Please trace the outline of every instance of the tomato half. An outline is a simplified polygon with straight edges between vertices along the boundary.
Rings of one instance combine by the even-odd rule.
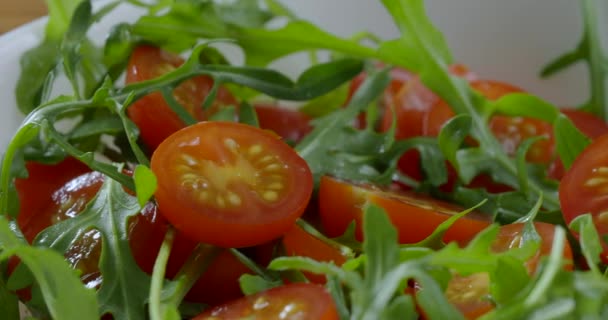
[[[151,167],[158,179],[158,189],[155,195],[161,211],[176,228],[194,240],[223,247],[243,247],[257,245],[279,237],[292,227],[296,220],[305,210],[313,188],[312,174],[306,162],[294,150],[272,133],[264,130],[243,124],[227,122],[202,122],[178,131],[163,142],[152,156]]]
[[[332,262],[340,267],[348,258],[342,254],[339,249],[315,237],[297,225],[296,225],[286,233],[281,240],[287,256],[299,256],[308,257],[320,262]],[[325,276],[307,273],[305,273],[306,276],[311,282],[323,284],[326,282]]]
[[[493,309],[495,305],[487,298],[490,294],[490,280],[487,273],[478,273],[467,276],[454,276],[448,284],[446,291],[446,296],[450,302],[456,306],[463,314],[468,319],[475,319]],[[530,275],[536,272],[539,263],[542,257],[548,256],[551,252],[555,230],[555,226],[550,224],[536,222],[535,227],[541,238],[540,246],[536,253],[525,262],[525,267]],[[524,224],[517,223],[508,225],[501,226],[498,234],[491,248],[491,252],[499,253],[523,246],[522,236]],[[572,261],[572,251],[566,240],[563,255],[566,260]],[[572,265],[570,264],[563,267],[567,270],[572,270]]]
[[[362,239],[362,209],[367,202],[372,203],[384,208],[393,224],[397,229],[400,243],[415,243],[423,240],[433,232],[439,224],[446,220],[456,213],[463,211],[463,208],[420,194],[405,191],[401,192],[385,191],[369,185],[357,185],[326,176],[321,178],[319,190],[320,213],[322,223],[327,235],[331,237],[337,237],[344,233],[351,222],[356,221],[357,225],[356,233],[358,238]],[[444,236],[444,241],[448,242],[453,241],[461,242],[472,237],[490,224],[489,217],[479,213],[471,213],[454,223]]]
[[[135,102],[127,110],[128,115],[139,128],[141,137],[146,144],[154,150],[164,139],[185,126],[181,119],[171,110],[160,93],[156,92],[143,97]],[[224,88],[219,89],[215,100],[211,108],[203,113],[202,104],[213,86],[212,78],[205,76],[199,76],[187,80],[180,84],[173,92],[175,99],[192,115],[199,120],[207,119],[209,115],[214,113],[223,105],[237,105],[236,99]],[[178,56],[167,52],[155,47],[143,45],[135,48],[129,60],[126,77],[126,84],[139,82],[156,78],[180,66],[184,61]]]
[[[259,124],[261,128],[271,130],[289,142],[298,142],[313,129],[310,123],[311,118],[300,111],[283,107],[263,104],[258,104],[254,106],[258,118]]]
[[[603,135],[595,140],[576,158],[571,167],[565,174],[560,183],[559,190],[560,203],[564,219],[568,224],[577,216],[589,213],[593,216],[593,221],[600,235],[604,236],[608,234],[608,197],[606,196],[608,185],[608,135]],[[608,261],[608,245],[604,244],[606,249],[602,255],[605,261]]]
[[[337,309],[330,294],[322,286],[308,283],[294,283],[271,289],[216,307],[197,316],[192,320],[251,319],[287,319],[310,320],[335,320],[339,319]]]

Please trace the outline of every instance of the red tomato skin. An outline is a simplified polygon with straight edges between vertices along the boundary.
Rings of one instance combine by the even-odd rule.
[[[15,185],[17,190],[20,203],[19,213],[17,219],[19,225],[28,225],[36,222],[30,220],[38,216],[39,212],[51,203],[53,193],[71,179],[91,170],[84,164],[74,158],[69,157],[55,165],[47,165],[34,162],[27,162],[26,167],[28,171],[28,177],[24,179],[15,179]],[[36,234],[26,233],[25,237],[31,243]]]
[[[232,247],[245,247],[257,245],[279,237],[287,231],[304,212],[312,193],[312,175],[306,162],[290,147],[270,132],[243,124],[227,122],[201,122],[181,130],[164,141],[152,156],[151,166],[159,181],[159,187],[155,195],[160,208],[168,220],[178,230],[193,240],[227,248]],[[262,203],[259,197],[254,192],[245,190],[249,186],[244,186],[242,182],[234,182],[241,198],[239,205],[221,208],[207,200],[203,201],[192,195],[199,189],[189,192],[182,188],[182,174],[177,172],[183,154],[194,154],[203,166],[213,172],[225,172],[221,168],[234,172],[239,172],[237,176],[243,176],[242,168],[234,169],[233,162],[238,163],[245,153],[238,151],[231,155],[219,142],[224,142],[231,138],[239,145],[261,145],[263,150],[270,150],[269,155],[276,156],[284,166],[284,182],[282,191],[286,196],[269,203]],[[249,204],[246,210],[240,206],[244,203]],[[258,170],[255,175],[263,173]]]
[[[193,302],[204,303],[213,306],[226,303],[232,300],[239,298],[243,296],[240,286],[239,279],[243,274],[251,273],[251,270],[243,264],[227,250],[222,250],[195,284],[184,298],[188,301]]]
[[[383,208],[387,213],[389,218],[398,231],[400,243],[416,243],[423,240],[433,232],[437,226],[454,214],[464,209],[423,195],[410,192],[390,192],[367,186],[359,186],[333,178],[325,176],[321,178],[319,192],[321,221],[326,234],[330,237],[336,237],[342,235],[353,221],[357,223],[356,234],[358,239],[362,240],[362,208],[366,202],[371,202]],[[491,223],[484,214],[472,213],[457,221],[446,233],[443,240],[447,242],[454,241],[459,242],[472,237]]]
[[[254,106],[257,115],[260,128],[273,131],[287,141],[294,142],[298,142],[312,130],[312,127],[310,123],[311,118],[300,111],[278,106],[262,104],[258,104]]]
[[[296,225],[283,236],[282,241],[286,256],[301,256],[311,258],[317,261],[326,262],[332,262],[338,266],[340,266],[345,263],[347,259],[337,248],[332,246],[313,236],[297,225]],[[325,284],[326,280],[325,276],[308,273],[304,274],[312,283]]]
[[[173,112],[159,92],[155,92],[143,97],[128,107],[127,114],[139,128],[141,138],[150,148],[155,149],[164,139],[185,126],[182,120]],[[162,75],[169,71],[182,65],[184,61],[179,56],[168,53],[156,47],[143,45],[135,48],[129,60],[126,76],[126,83],[130,84],[152,79]],[[205,120],[207,116],[202,109],[202,104],[209,92],[213,86],[212,78],[205,76],[199,76],[188,80],[179,85],[174,92],[174,97],[185,107],[188,112],[198,120]],[[208,113],[212,113],[222,105],[230,105],[237,106],[237,100],[223,87],[218,90],[215,102]]]
[[[193,320],[199,320],[244,319],[250,316],[256,319],[289,319],[312,320],[335,320],[339,319],[337,309],[330,294],[321,285],[306,283],[294,283],[270,289],[257,294],[245,297],[211,309],[193,318]]]

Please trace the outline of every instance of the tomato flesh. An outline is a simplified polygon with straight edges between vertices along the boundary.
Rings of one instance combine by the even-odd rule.
[[[456,306],[463,314],[468,319],[476,319],[494,308],[493,304],[488,298],[490,294],[490,279],[488,273],[475,273],[475,274],[464,276],[455,275],[450,281],[446,290],[446,296],[450,302]],[[536,272],[539,263],[542,257],[548,256],[551,252],[555,230],[555,226],[547,223],[535,222],[534,226],[541,238],[540,246],[536,253],[525,262],[525,267],[530,275]],[[499,253],[523,246],[523,232],[524,224],[520,223],[505,225],[500,227],[498,235],[491,247],[491,251],[495,253]],[[563,256],[566,260],[572,261],[572,251],[567,241],[565,241]],[[572,265],[569,264],[563,267],[567,270],[572,270]]]
[[[192,320],[251,319],[278,319],[319,320],[335,320],[339,319],[337,309],[330,294],[321,285],[302,283],[294,283],[271,289],[216,307],[197,316]]]
[[[419,194],[411,192],[397,192],[381,190],[371,186],[353,184],[330,177],[324,175],[321,179],[319,190],[320,213],[323,226],[328,236],[335,237],[342,235],[353,220],[357,223],[356,234],[358,239],[362,239],[362,208],[369,202],[382,207],[387,213],[391,221],[398,231],[400,243],[416,243],[423,240],[431,234],[437,226],[455,214],[464,210],[463,208]],[[472,237],[491,223],[489,217],[479,213],[470,213],[453,224],[444,236],[444,242],[461,241]]]
[[[162,143],[152,156],[151,166],[158,179],[159,186],[155,195],[161,211],[176,228],[194,240],[223,247],[243,247],[257,245],[279,237],[287,231],[304,211],[312,192],[312,175],[305,161],[290,147],[273,134],[261,129],[238,123],[224,122],[202,122],[178,131]]]
[[[185,126],[183,122],[171,109],[165,101],[161,93],[156,92],[140,98],[127,109],[128,115],[139,128],[141,137],[146,144],[154,150],[164,139]],[[200,120],[206,119],[224,105],[237,105],[236,99],[224,88],[220,87],[215,100],[210,109],[203,111],[202,104],[213,86],[212,78],[205,76],[199,76],[187,80],[177,86],[173,93],[174,97],[195,119]],[[127,84],[139,82],[156,78],[182,65],[184,61],[179,57],[155,47],[143,45],[135,48],[128,62],[126,80]]]

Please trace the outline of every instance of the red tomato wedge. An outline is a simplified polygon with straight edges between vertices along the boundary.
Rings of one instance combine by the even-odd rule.
[[[493,303],[487,298],[490,293],[490,280],[487,273],[478,273],[467,276],[454,276],[450,281],[446,290],[446,295],[449,301],[459,309],[467,319],[475,319],[488,312],[494,308]],[[541,238],[540,246],[537,252],[525,262],[525,266],[531,276],[536,271],[541,258],[549,255],[552,247],[555,230],[555,226],[547,223],[535,222],[535,227]],[[522,237],[524,224],[518,223],[501,226],[498,234],[492,246],[491,251],[495,253],[500,253],[512,249],[520,247],[523,245]],[[566,260],[572,261],[572,250],[566,240],[563,255]],[[563,267],[567,270],[572,270],[572,263]]]
[[[561,207],[564,219],[568,224],[575,218],[584,214],[589,213],[593,216],[593,220],[596,227],[601,236],[608,235],[608,198],[606,194],[608,186],[608,135],[603,135],[595,140],[576,158],[571,167],[565,174],[561,181],[559,189],[559,195]],[[608,245],[604,244],[605,250],[603,254],[603,260],[608,261]]]
[[[197,316],[193,320],[270,319],[326,320],[335,320],[339,319],[337,309],[330,294],[322,286],[314,284],[298,283],[294,283],[271,289],[216,307]]]
[[[158,189],[155,195],[161,211],[176,228],[194,240],[223,247],[243,247],[257,245],[279,237],[291,228],[298,217],[302,215],[311,196],[313,185],[312,174],[306,162],[294,150],[272,133],[264,130],[243,124],[227,122],[202,122],[178,131],[163,142],[152,155],[151,167],[158,179]]]
[[[138,100],[126,110],[128,115],[139,128],[141,137],[146,144],[153,149],[157,147],[167,137],[185,126],[181,119],[171,110],[160,93],[156,92],[148,95]],[[218,110],[222,105],[237,105],[236,99],[224,88],[219,89],[215,100],[211,108],[203,113],[202,104],[213,86],[212,78],[204,76],[198,76],[185,81],[176,88],[173,93],[175,99],[197,120],[203,120]],[[128,63],[126,79],[126,84],[139,82],[156,78],[180,66],[184,62],[181,57],[164,51],[156,47],[143,45],[135,48]]]
[[[315,237],[307,232],[299,226],[296,225],[283,236],[282,241],[286,256],[299,256],[308,257],[321,262],[332,262],[340,267],[348,258],[342,254],[339,249]],[[325,277],[320,275],[305,273],[306,276],[311,282],[323,284],[326,282]]]
[[[323,226],[328,236],[335,237],[342,235],[353,220],[357,222],[357,238],[362,239],[362,209],[366,203],[373,203],[383,208],[398,231],[400,243],[415,243],[423,240],[433,232],[439,224],[446,220],[456,213],[463,211],[463,208],[413,192],[399,192],[385,191],[372,186],[364,185],[357,185],[326,176],[321,178],[319,190],[320,216]],[[489,217],[479,213],[471,213],[454,223],[444,236],[444,241],[461,241],[472,238],[476,234],[490,224]]]
[[[261,128],[271,130],[289,142],[298,142],[313,129],[310,123],[311,119],[310,117],[300,111],[279,106],[260,104],[254,106],[258,119],[259,124]]]

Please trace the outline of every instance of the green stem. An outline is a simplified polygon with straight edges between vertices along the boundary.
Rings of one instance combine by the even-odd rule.
[[[591,95],[589,104],[594,113],[606,121],[608,121],[608,104],[606,100],[607,97],[605,91],[606,80],[605,73],[605,63],[606,59],[603,52],[602,46],[600,42],[601,38],[598,28],[598,22],[597,15],[600,12],[594,0],[583,0],[581,3],[584,19],[585,37],[585,41],[587,45],[588,56],[586,60],[589,69],[590,77]]]
[[[170,255],[175,233],[173,228],[169,228],[166,234],[156,259],[153,269],[149,299],[149,303],[148,307],[151,319],[154,320],[163,320],[163,306],[161,302],[161,298],[167,263]]]

